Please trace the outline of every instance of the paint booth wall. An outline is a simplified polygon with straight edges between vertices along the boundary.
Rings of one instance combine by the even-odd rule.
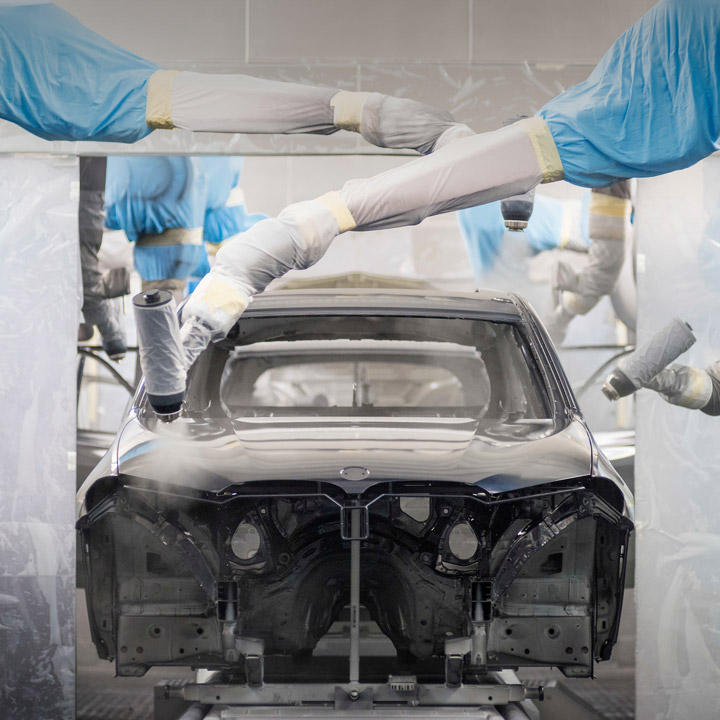
[[[74,716],[75,615],[74,514],[75,456],[75,351],[78,321],[77,159],[56,157],[27,159],[0,157],[0,387],[0,682],[1,716],[16,720],[69,719]]]
[[[613,41],[654,4],[654,0],[610,0],[600,3],[554,0],[305,0],[129,0],[58,0],[57,4],[112,41],[167,68],[219,73],[242,73],[265,78],[336,87],[345,90],[377,91],[411,98],[452,111],[457,119],[479,132],[497,129],[504,120],[519,114],[532,115],[549,99],[585,78]],[[329,137],[233,136],[160,130],[135,145],[46,143],[7,123],[1,123],[0,139],[6,151],[80,152],[101,154],[122,152],[251,154],[256,153],[378,153],[355,134],[344,131]]]
[[[668,405],[656,394],[644,390],[638,395],[636,482],[637,533],[637,676],[638,720],[669,720],[677,718],[715,718],[720,707],[720,472],[720,419]],[[720,158],[714,157],[686,171],[639,183],[637,214],[638,235],[639,342],[643,342],[674,316],[690,322],[699,342],[678,361],[701,368],[720,358]]]

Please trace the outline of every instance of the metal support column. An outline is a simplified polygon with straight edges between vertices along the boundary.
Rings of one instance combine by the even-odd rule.
[[[350,660],[349,683],[359,683],[360,635],[360,563],[362,511],[360,508],[351,511],[351,581],[350,604]]]

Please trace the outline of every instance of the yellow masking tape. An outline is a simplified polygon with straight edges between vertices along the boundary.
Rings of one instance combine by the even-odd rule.
[[[553,138],[547,125],[541,118],[528,118],[518,122],[528,134],[543,175],[543,183],[555,182],[564,179],[563,165]]]
[[[328,209],[337,221],[340,233],[346,232],[355,228],[357,224],[345,202],[338,192],[333,191],[321,196],[315,200]]]
[[[597,298],[590,297],[566,291],[562,295],[562,303],[565,308],[574,315],[586,315],[597,303]]]
[[[234,207],[244,205],[245,201],[244,193],[241,187],[237,186],[232,189],[228,198],[225,204],[225,207]]]
[[[226,244],[224,240],[223,242],[217,243],[205,242],[206,253],[207,252],[209,256],[213,257],[217,255],[222,246]]]
[[[146,124],[153,129],[171,129],[175,128],[172,118],[172,81],[179,71],[158,70],[149,78],[146,108]]]
[[[692,368],[690,374],[691,380],[691,384],[682,394],[683,398],[696,405],[699,401],[708,401],[708,385],[706,382],[706,374],[704,371]]]
[[[594,192],[591,195],[589,213],[608,217],[623,218],[629,217],[631,213],[632,204],[630,200]]]
[[[198,245],[202,244],[203,238],[203,228],[170,228],[158,234],[152,234],[140,235],[135,244],[142,246],[163,246],[186,245]]]
[[[340,91],[334,95],[330,102],[330,106],[333,108],[334,112],[333,122],[337,128],[357,132],[361,132],[361,124],[363,108],[369,94],[366,92],[356,92]]]
[[[243,294],[231,287],[221,280],[208,276],[208,280],[206,284],[201,283],[195,291],[200,293],[198,300],[205,303],[213,309],[222,311],[232,317],[236,317],[242,314],[248,305],[248,298]]]

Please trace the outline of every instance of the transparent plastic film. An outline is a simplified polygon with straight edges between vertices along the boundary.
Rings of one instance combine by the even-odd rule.
[[[336,111],[355,102],[356,96],[363,96],[359,122],[354,129],[362,135],[364,139],[376,146],[390,148],[412,148],[424,155],[436,150],[440,137],[445,136],[443,144],[447,144],[451,135],[444,135],[452,130],[454,135],[458,135],[472,132],[465,126],[457,124],[451,113],[414,100],[376,93],[349,93],[341,92],[333,99]]]
[[[182,326],[180,330],[180,336],[185,366],[188,370],[194,363],[200,355],[209,345],[213,338],[212,328],[205,322],[195,317],[190,317]]]
[[[713,383],[709,374],[703,370],[686,366],[674,364],[660,372],[648,382],[647,387],[657,392],[669,403],[690,409],[703,409],[710,401],[713,394]]]
[[[720,444],[718,440],[719,419],[702,410],[694,410],[668,403],[658,392],[637,392],[636,489],[637,535],[636,604],[638,624],[636,662],[637,718],[716,718],[720,704],[720,617],[718,613],[720,548]],[[717,221],[720,204],[720,161],[714,156],[687,170],[656,179],[639,182],[635,217],[638,236],[638,346],[642,346],[674,316],[690,323],[697,341],[681,358],[682,366],[701,369],[713,378],[720,353],[720,316],[717,311],[720,300],[720,226]],[[696,5],[692,3],[667,3],[674,6]]]
[[[186,369],[175,303],[169,291],[153,290],[148,292],[138,294],[133,300],[140,352],[140,360],[145,379],[145,387],[150,404],[159,416],[171,419],[179,413],[186,388]]]

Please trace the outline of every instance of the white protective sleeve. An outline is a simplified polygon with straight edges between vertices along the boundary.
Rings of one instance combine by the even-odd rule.
[[[627,183],[623,182],[604,190],[592,192],[589,213],[589,233],[591,240],[587,262],[579,274],[564,262],[558,262],[553,280],[553,294],[554,306],[546,323],[546,328],[555,342],[564,340],[569,325],[574,317],[586,314],[595,307],[602,297],[612,292],[618,280],[625,258],[625,239],[632,206]]]
[[[488,134],[461,138],[449,143],[434,153],[372,178],[347,182],[340,192],[331,192],[317,199],[289,206],[277,218],[262,221],[234,239],[219,251],[215,265],[198,286],[184,307],[183,316],[186,320],[194,318],[212,328],[213,339],[225,336],[244,309],[251,296],[261,291],[274,279],[293,269],[304,269],[317,262],[324,254],[336,235],[352,229],[365,230],[417,223],[431,215],[489,202],[527,191],[542,181],[549,182],[563,178],[562,166],[549,130],[542,120],[530,119]]]
[[[663,370],[644,386],[659,393],[668,403],[690,409],[704,409],[713,397],[714,385],[711,377],[705,370],[674,364]]]
[[[258,134],[330,134],[342,129],[361,133],[366,140],[380,147],[414,149],[424,154],[434,150],[439,137],[449,130],[456,133],[469,131],[466,127],[455,122],[451,114],[412,100],[375,93],[340,91],[336,89],[275,81],[243,75],[209,74],[161,70],[150,76],[146,116],[147,124],[154,129],[178,128],[199,131]]]

